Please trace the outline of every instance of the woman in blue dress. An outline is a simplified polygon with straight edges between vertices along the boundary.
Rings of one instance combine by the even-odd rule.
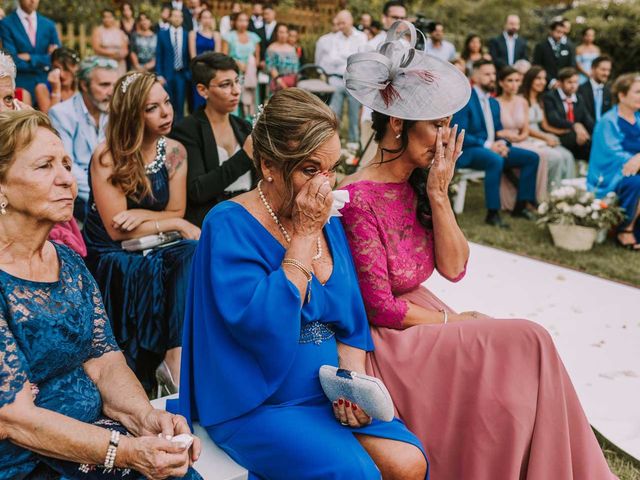
[[[640,223],[638,219],[640,215],[640,73],[630,73],[619,76],[612,88],[612,96],[617,105],[601,117],[594,131],[587,180],[588,187],[600,198],[612,192],[617,194],[621,206],[625,209],[626,219],[618,228],[617,243],[626,248],[640,252]]]
[[[190,58],[192,59],[201,54],[209,51],[220,52],[222,47],[222,43],[220,33],[216,31],[216,23],[212,11],[205,7],[198,15],[198,29],[190,31],[188,37]],[[198,93],[194,83],[192,89],[194,110],[204,106],[206,103],[205,99]]]
[[[89,168],[91,192],[89,199],[90,207],[84,229],[88,253],[87,262],[102,291],[107,312],[113,324],[115,336],[130,365],[148,390],[154,385],[154,370],[171,392],[178,382],[185,295],[190,264],[201,230],[183,219],[186,203],[186,152],[181,144],[164,136],[170,132],[173,119],[173,111],[166,92],[153,73],[134,73],[123,77],[116,84],[110,106],[110,119],[106,133],[106,142],[97,147]],[[149,251],[129,252],[122,249],[121,241],[177,230],[185,240]]]
[[[331,405],[321,389],[317,370],[326,364],[363,372],[366,354],[373,346],[349,248],[341,225],[337,217],[327,223],[333,200],[332,189],[341,154],[337,120],[331,110],[315,96],[294,87],[275,94],[259,117],[253,132],[254,162],[263,179],[256,189],[215,206],[204,221],[202,236],[193,262],[185,322],[180,396],[177,408],[190,421],[199,421],[219,447],[251,472],[250,478],[271,479],[380,479],[428,479],[428,467],[420,442],[397,418],[390,422],[372,421],[361,408],[342,399]]]
[[[42,112],[20,111],[0,114],[0,181],[3,187],[0,196],[0,479],[71,480],[166,478],[172,476],[201,478],[193,472],[186,473],[190,462],[197,459],[200,447],[197,438],[190,456],[187,449],[157,436],[190,433],[184,419],[153,408],[117,346],[96,284],[80,257],[67,247],[48,242],[47,237],[54,224],[71,220],[77,187],[71,168],[71,161],[49,119]]]

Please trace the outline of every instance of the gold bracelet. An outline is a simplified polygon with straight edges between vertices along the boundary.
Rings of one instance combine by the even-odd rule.
[[[308,282],[311,282],[312,278],[312,274],[310,270],[301,262],[295,259],[287,258],[286,258],[282,261],[282,265],[289,265],[293,266],[297,268],[302,272],[303,272]]]

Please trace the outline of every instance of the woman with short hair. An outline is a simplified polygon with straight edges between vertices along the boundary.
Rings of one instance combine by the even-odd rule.
[[[77,189],[69,158],[56,131],[44,113],[31,111],[0,112],[0,478],[39,480],[67,479],[72,480],[165,478],[173,476],[200,478],[195,472],[186,473],[190,463],[199,457],[199,441],[189,450],[164,438],[191,432],[184,419],[153,408],[118,348],[96,284],[81,258],[67,247],[46,241],[53,224],[71,220]]]

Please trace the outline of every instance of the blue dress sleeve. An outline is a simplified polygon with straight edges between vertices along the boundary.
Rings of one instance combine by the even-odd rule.
[[[282,255],[274,255],[275,239],[257,240],[256,224],[247,218],[248,214],[239,211],[242,207],[226,201],[212,210],[205,220],[196,253],[193,260],[188,292],[183,336],[182,371],[178,411],[190,421],[197,420],[205,427],[239,416],[254,409],[275,392],[287,375],[293,363],[300,335],[301,313],[301,299],[297,288],[287,279],[281,267]]]
[[[13,403],[15,397],[22,389],[24,385],[29,379],[28,365],[27,361],[14,337],[6,318],[7,308],[4,299],[0,299],[0,407]]]

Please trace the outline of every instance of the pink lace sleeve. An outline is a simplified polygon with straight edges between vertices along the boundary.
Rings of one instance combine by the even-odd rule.
[[[395,298],[391,290],[387,267],[387,253],[384,246],[375,217],[368,212],[349,204],[341,210],[344,218],[343,223],[351,249],[369,322],[374,325],[398,329],[402,328],[402,322],[408,310],[408,305],[405,301]]]

